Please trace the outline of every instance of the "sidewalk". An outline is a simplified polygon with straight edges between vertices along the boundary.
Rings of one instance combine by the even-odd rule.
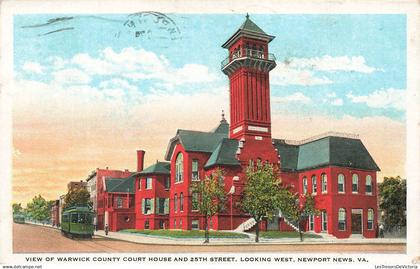
[[[288,245],[301,244],[406,244],[406,239],[402,238],[377,238],[373,239],[363,238],[355,238],[339,239],[330,237],[326,238],[307,238],[301,243],[299,238],[274,238],[276,239],[260,238],[260,243],[255,243],[255,234],[248,234],[250,238],[210,238],[210,242],[209,245],[231,245],[274,244],[284,244]],[[95,231],[96,236],[135,243],[148,244],[177,245],[203,245],[204,238],[175,238],[137,234],[133,234],[118,232],[109,232],[107,237],[103,230]]]

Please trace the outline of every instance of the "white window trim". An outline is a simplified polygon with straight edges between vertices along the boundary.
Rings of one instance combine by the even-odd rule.
[[[322,194],[328,193],[328,178],[326,174],[322,174],[321,177],[321,190]],[[324,188],[324,182],[323,178],[324,179],[323,175],[324,175],[326,179],[325,186],[325,190],[323,190]]]
[[[373,181],[371,176],[370,175],[367,175],[365,181],[365,194],[368,195],[373,195]],[[371,191],[369,192],[366,191],[366,186],[369,186],[366,184],[367,180],[368,177],[369,176],[370,180],[370,183]]]
[[[321,231],[324,232],[328,232],[328,214],[326,210],[325,210],[321,212]],[[326,224],[326,228],[324,231],[324,221]],[[326,218],[324,218],[324,213],[325,211]]]
[[[151,177],[147,177],[146,179],[146,183],[145,186],[146,184],[145,188],[146,190],[150,190],[153,189],[152,183],[153,185],[153,179]],[[148,183],[147,185],[148,179],[150,179],[150,188],[148,188]]]
[[[346,231],[347,229],[347,212],[343,207],[344,211],[344,229],[342,230],[338,227],[338,229],[336,230],[340,231]],[[340,209],[338,212],[338,216],[337,221],[338,219],[338,225],[340,222]]]
[[[317,195],[318,189],[317,179],[316,176],[315,177],[311,177],[311,181],[312,193],[311,192],[312,196],[313,196]],[[314,183],[315,182],[316,189],[314,192]]]
[[[337,190],[339,194],[345,194],[346,189],[345,182],[346,182],[345,180],[345,176],[342,174],[339,174],[337,177]],[[339,190],[340,180],[339,182],[340,175],[344,176],[343,177],[343,184],[342,182],[343,187],[343,191],[341,191]]]
[[[304,177],[302,179],[302,188],[303,194],[307,194],[308,192],[308,186],[307,179],[308,178]]]
[[[354,174],[352,176],[352,183],[351,187],[352,185],[351,191],[352,189],[352,194],[358,194],[359,192],[359,178],[357,174]],[[353,191],[353,184],[354,186],[353,177],[355,175],[357,176],[356,186],[357,184],[357,191]]]
[[[366,229],[372,231],[370,230],[374,230],[374,210],[370,208],[367,211],[367,216]],[[369,213],[370,209],[372,212],[372,228],[369,229],[368,225],[369,221]]]

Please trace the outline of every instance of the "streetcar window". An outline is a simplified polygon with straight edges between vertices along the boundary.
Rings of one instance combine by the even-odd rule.
[[[92,224],[93,223],[92,220],[92,215],[88,214],[86,216],[86,223],[88,224]]]
[[[78,214],[77,213],[75,214],[71,214],[71,222],[73,223],[77,223],[78,221]]]
[[[78,223],[86,223],[86,214],[82,213],[79,213]]]

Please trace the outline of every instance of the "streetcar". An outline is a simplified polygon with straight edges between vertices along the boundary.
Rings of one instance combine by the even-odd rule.
[[[13,220],[15,223],[24,224],[25,222],[25,215],[20,213],[15,214],[13,216]]]
[[[62,214],[61,227],[61,233],[66,236],[72,238],[92,238],[94,233],[93,216],[94,212],[93,212],[91,207],[85,206],[73,206],[64,209]]]

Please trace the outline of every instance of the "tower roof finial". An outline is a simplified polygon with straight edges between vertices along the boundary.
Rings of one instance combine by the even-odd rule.
[[[247,19],[249,19],[249,15],[247,11],[246,18]]]
[[[222,115],[221,123],[226,122],[224,110],[222,110],[222,112],[221,117]]]

